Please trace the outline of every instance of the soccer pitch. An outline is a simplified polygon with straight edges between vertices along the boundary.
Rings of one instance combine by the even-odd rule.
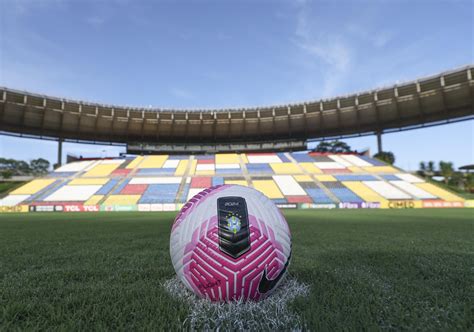
[[[289,277],[309,286],[309,296],[297,298],[289,304],[289,309],[301,318],[302,327],[312,330],[418,329],[425,330],[473,330],[473,314],[474,210],[466,209],[414,210],[310,210],[285,212],[293,237],[293,257],[289,270]],[[189,304],[170,295],[162,284],[175,276],[169,256],[169,234],[175,213],[58,213],[0,215],[0,330],[26,329],[189,329]],[[232,327],[232,322],[227,322],[222,328]],[[211,319],[208,328],[215,328]]]

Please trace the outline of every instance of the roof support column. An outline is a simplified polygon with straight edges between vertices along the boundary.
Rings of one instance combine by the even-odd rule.
[[[320,116],[320,137],[323,137],[325,133],[325,125],[324,118],[323,114],[324,110],[323,102],[321,100],[319,104],[320,108],[319,114]]]
[[[1,113],[0,114],[0,120],[3,120],[6,112],[5,113],[5,109],[7,106],[7,102],[6,98],[7,94],[5,89],[2,94],[3,107],[0,108]]]
[[[174,135],[175,127],[176,124],[175,119],[174,112],[172,112],[171,115],[171,123],[170,138],[172,139]]]
[[[185,126],[185,142],[189,141],[188,140],[189,124],[189,114],[187,111],[185,114],[186,125]]]
[[[446,101],[445,92],[445,81],[444,76],[441,76],[440,79],[441,92],[441,96],[444,112],[446,114],[446,118],[448,118],[449,112]]]
[[[141,131],[140,129],[141,136],[142,141],[144,138],[144,133],[145,117],[145,111],[142,110],[141,114],[142,116]]]
[[[419,83],[417,80],[416,85],[416,100],[419,108],[420,116],[422,121],[422,125],[424,125],[426,120],[425,119],[425,114],[423,105],[421,99],[420,95],[421,93],[421,88]]]
[[[110,134],[111,140],[113,139],[114,135],[114,130],[115,114],[115,110],[116,109],[112,108],[111,113],[111,129],[110,127],[111,131]]]
[[[217,112],[213,112],[213,123],[212,132],[212,136],[214,140],[216,139],[216,135],[217,119]]]
[[[230,141],[231,136],[232,132],[231,130],[232,126],[232,118],[231,113],[232,112],[228,111],[228,129],[227,127],[228,135],[228,140]]]
[[[356,121],[357,128],[360,133],[361,127],[360,120],[360,116],[359,101],[358,95],[356,95],[354,103],[355,103]]]
[[[377,139],[377,149],[378,153],[381,153],[383,151],[382,144],[382,133],[381,131],[377,131],[376,133]]]
[[[470,86],[470,88],[471,104],[473,104],[474,106],[474,86],[470,84],[473,79],[470,68],[468,68],[467,71],[468,86]]]
[[[373,106],[375,111],[376,121],[377,130],[380,130],[380,113],[377,103],[378,105],[378,94],[376,91],[373,95]]]
[[[20,122],[23,127],[25,127],[25,117],[27,109],[27,95],[24,95],[23,100],[23,106],[22,111],[21,118]]]
[[[95,113],[94,130],[94,135],[96,138],[97,139],[99,131],[98,128],[99,111],[98,106],[96,106],[95,109]]]
[[[242,115],[243,117],[243,126],[241,134],[241,138],[244,139],[245,139],[246,135],[246,111],[244,110]]]
[[[127,123],[125,136],[127,137],[127,140],[129,140],[129,136],[130,124],[132,121],[130,117],[130,111],[128,108],[126,115],[127,113]]]
[[[63,138],[59,138],[58,141],[57,159],[56,169],[62,165],[62,148]]]
[[[43,98],[42,112],[41,125],[41,130],[42,136],[44,133],[45,126],[46,114],[46,100],[47,99]]]
[[[159,141],[160,137],[160,112],[156,112],[156,130],[155,134],[156,136],[156,140]]]
[[[342,128],[341,113],[341,105],[339,97],[336,102],[337,107],[336,111],[338,124],[338,128]]]
[[[262,137],[261,132],[261,114],[259,108],[257,111],[257,121],[258,119],[257,126],[257,134],[260,139]]]
[[[307,130],[307,121],[308,123],[307,116],[307,106],[305,102],[303,105],[304,122],[304,137],[306,138],[308,137]]]
[[[199,117],[200,121],[199,130],[199,139],[202,140],[203,124],[203,116],[202,112],[200,112],[200,116]]]
[[[398,121],[400,121],[401,117],[401,111],[400,113],[399,103],[398,99],[399,99],[398,87],[395,87],[394,90],[394,98],[392,100],[394,101],[394,105],[396,112]]]
[[[292,134],[291,117],[291,108],[289,105],[287,108],[287,115],[288,131],[288,137],[291,138]]]
[[[272,111],[272,135],[275,140],[276,135],[276,131],[275,116],[275,108],[273,108]]]

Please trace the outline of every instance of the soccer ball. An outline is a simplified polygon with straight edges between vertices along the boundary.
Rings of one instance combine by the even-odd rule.
[[[261,300],[270,294],[280,283],[287,270],[291,255],[291,236],[287,222],[273,202],[260,192],[254,189],[237,185],[221,185],[206,189],[195,196],[184,205],[173,224],[170,241],[170,254],[175,271],[182,282],[198,296],[215,301]]]

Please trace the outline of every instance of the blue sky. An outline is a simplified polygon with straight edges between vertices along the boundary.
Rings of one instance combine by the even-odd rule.
[[[266,1],[149,1],[107,0],[99,1],[49,0],[1,0],[0,5],[0,85],[8,87],[56,96],[111,104],[187,108],[270,105],[336,96],[393,84],[469,64],[474,62],[473,23],[474,10],[472,1]],[[420,160],[451,160],[458,166],[474,162],[473,136],[474,126],[473,121],[434,128],[384,135],[384,149],[396,153],[398,166],[415,170]],[[21,159],[44,157],[54,162],[56,156],[56,143],[0,136],[0,156]],[[88,145],[66,144],[63,151],[88,156],[115,155],[123,149]],[[375,136],[346,140],[355,149],[376,148]]]

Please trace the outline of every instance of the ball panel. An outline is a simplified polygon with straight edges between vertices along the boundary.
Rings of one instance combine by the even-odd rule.
[[[192,198],[176,219],[172,230],[170,248],[173,265],[178,276],[188,288],[199,296],[215,301],[227,301],[245,299],[259,300],[267,296],[281,280],[280,274],[286,272],[287,262],[291,254],[291,236],[285,219],[276,206],[266,197],[262,193],[250,188],[232,185],[224,185],[217,188],[210,188]],[[250,250],[239,257],[235,258],[223,252],[219,246],[218,218],[217,213],[217,198],[231,196],[243,197],[247,203],[250,237]],[[266,293],[259,292],[259,287],[264,276],[271,289]]]

